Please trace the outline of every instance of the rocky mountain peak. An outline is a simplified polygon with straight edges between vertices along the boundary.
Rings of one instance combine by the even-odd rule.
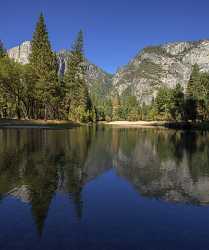
[[[87,83],[91,91],[91,86],[92,88],[95,84],[98,85],[105,85],[109,88],[110,83],[112,78],[112,76],[104,71],[99,67],[92,63],[90,63],[86,58],[86,62],[85,62],[87,70],[86,75],[86,79]],[[9,57],[22,64],[26,64],[29,63],[29,56],[31,52],[31,43],[30,41],[26,41],[21,44],[15,47],[8,50],[7,51]],[[71,53],[67,50],[63,49],[63,50],[57,52],[58,68],[59,66],[58,74],[62,76],[66,71],[67,64],[69,57],[69,53]]]
[[[12,58],[17,62],[24,64],[27,64],[29,61],[29,55],[31,52],[31,42],[29,41],[24,41],[23,43],[15,47],[8,50],[7,51],[8,54],[10,58]]]
[[[118,93],[120,95],[127,95],[127,93],[136,96],[139,102],[149,104],[156,95],[159,88],[165,86],[171,88],[175,87],[178,82],[185,90],[191,74],[193,64],[197,64],[202,72],[209,72],[209,40],[199,40],[201,41],[177,42],[169,43],[160,45],[147,47],[140,51],[129,63],[118,70],[114,76],[108,74],[102,70],[102,69],[86,60],[87,74],[86,78],[89,88],[95,87],[97,90],[104,87],[108,89],[108,94],[110,89],[113,89],[114,93]],[[31,46],[30,41],[26,41],[14,48],[8,50],[9,56],[19,62],[24,64],[28,63],[28,58],[31,51]],[[59,64],[59,74],[63,75],[66,70],[67,61],[69,57],[69,51],[63,50],[57,53],[57,56]]]
[[[137,97],[140,102],[143,103],[149,104],[158,91],[159,87],[166,86],[171,88],[175,87],[178,82],[185,89],[190,77],[193,65],[197,63],[202,72],[209,72],[209,40],[202,40],[195,42],[180,42],[170,43],[163,45],[147,47],[140,51],[134,59],[116,73],[113,79],[113,87],[118,90],[119,95],[126,94],[127,90]]]

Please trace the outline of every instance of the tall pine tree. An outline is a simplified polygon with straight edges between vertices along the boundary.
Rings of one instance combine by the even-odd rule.
[[[0,40],[0,59],[4,57],[5,57],[6,53],[5,49],[4,48],[3,42]]]
[[[56,91],[58,79],[57,78],[57,64],[56,57],[53,51],[52,51],[44,18],[43,14],[41,14],[37,23],[35,31],[33,35],[33,39],[31,44],[32,46],[32,51],[29,60],[32,68],[36,77],[37,84],[36,85],[37,93],[39,101],[38,105],[42,105],[41,106],[44,110],[44,118],[47,119],[49,110],[52,111],[53,109],[53,101],[56,97]],[[39,115],[43,116],[41,111]]]
[[[66,90],[65,101],[65,107],[67,111],[68,115],[68,119],[75,121],[86,122],[92,120],[92,107],[85,78],[86,72],[84,53],[83,44],[83,33],[81,30],[78,34],[77,38],[73,45],[68,61],[67,70],[64,79],[65,86]]]
[[[200,80],[200,72],[199,67],[196,63],[193,67],[191,75],[189,81],[187,85],[185,96],[184,112],[184,116],[185,120],[190,120],[195,121],[197,116],[197,102],[199,94]]]
[[[196,97],[197,94],[198,96],[198,91],[200,83],[200,72],[199,67],[196,63],[193,67],[189,82],[188,83],[186,91],[186,95],[188,98],[195,97]]]

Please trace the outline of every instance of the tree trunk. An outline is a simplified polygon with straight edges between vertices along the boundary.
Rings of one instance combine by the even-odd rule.
[[[16,110],[18,119],[22,118],[21,117],[20,106],[20,101],[19,97],[18,97]]]
[[[44,114],[45,112],[44,116],[44,120],[47,121],[47,105],[45,103],[45,109]]]

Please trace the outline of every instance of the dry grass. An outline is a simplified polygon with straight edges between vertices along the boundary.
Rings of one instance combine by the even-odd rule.
[[[80,125],[79,123],[71,122],[73,121],[57,120],[26,120],[8,119],[0,119],[0,127],[37,127],[57,127],[61,126],[68,127],[75,127]]]

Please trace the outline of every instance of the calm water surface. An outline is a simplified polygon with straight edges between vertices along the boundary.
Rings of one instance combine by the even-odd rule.
[[[97,127],[93,128],[77,128],[69,130],[19,129],[8,129],[0,130],[0,250],[7,250],[52,250],[56,249],[95,250],[141,250],[196,249],[209,249],[209,134],[206,133],[148,129],[125,129]]]

